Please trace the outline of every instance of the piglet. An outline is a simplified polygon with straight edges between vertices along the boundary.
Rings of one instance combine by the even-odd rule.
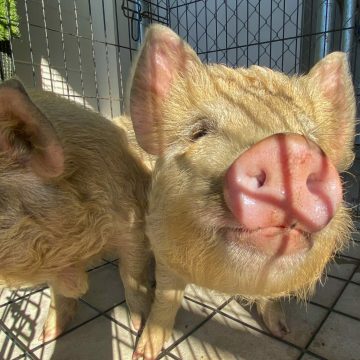
[[[17,287],[47,283],[51,289],[52,300],[42,337],[46,341],[58,336],[74,315],[78,298],[88,290],[86,267],[104,251],[112,251],[120,256],[120,270],[134,327],[138,329],[149,308],[151,300],[147,277],[148,242],[144,234],[144,212],[147,206],[146,193],[150,179],[150,172],[128,144],[125,131],[97,113],[85,109],[52,93],[32,90],[27,92],[19,81],[14,79],[0,85],[0,204],[1,208],[0,223],[0,284],[12,287]]]
[[[187,284],[193,283],[233,295],[238,294],[250,301],[255,302],[267,325],[276,333],[287,329],[276,299],[291,295],[304,299],[310,294],[334,252],[348,242],[352,223],[348,209],[344,206],[342,185],[339,173],[349,168],[354,157],[352,149],[354,140],[355,106],[353,87],[345,54],[338,52],[330,54],[313,67],[307,75],[290,77],[282,73],[258,66],[234,69],[221,65],[204,65],[192,49],[171,30],[158,24],[149,29],[135,65],[128,105],[138,142],[145,151],[158,157],[152,178],[145,228],[156,260],[156,290],[154,303],[134,354],[134,358],[155,359],[170,334]]]

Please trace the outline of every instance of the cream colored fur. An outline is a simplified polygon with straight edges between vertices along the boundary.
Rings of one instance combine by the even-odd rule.
[[[37,115],[35,104],[45,117],[36,132],[46,127],[48,138],[43,139],[43,143],[59,142],[63,150],[64,164],[60,166],[63,170],[59,176],[43,176],[35,170],[46,166],[43,161],[32,167],[32,159],[44,152],[23,129],[26,125],[16,123],[19,117],[28,115],[17,113],[17,109],[5,110],[6,104],[0,109],[2,134],[8,138],[3,147],[7,150],[7,143],[13,144],[10,151],[3,151],[0,155],[1,210],[0,215],[0,280],[3,285],[14,287],[47,283],[52,287],[52,305],[44,332],[45,341],[59,335],[73,315],[76,307],[76,300],[88,290],[86,267],[105,251],[117,252],[121,260],[120,269],[134,325],[138,328],[151,299],[147,282],[148,242],[144,234],[144,213],[147,207],[147,191],[150,180],[150,172],[129,145],[124,130],[94,112],[86,110],[73,103],[50,93],[38,91],[28,91],[31,101],[23,97],[20,84],[7,88],[6,82],[0,93],[0,100],[6,97],[8,92],[19,91],[12,99],[17,98],[20,106],[27,107]],[[43,155],[44,161],[53,155],[51,146],[48,154]]]
[[[129,108],[137,139],[144,150],[159,156],[152,178],[146,229],[156,261],[156,294],[150,315],[133,358],[155,358],[170,335],[186,284],[192,283],[232,294],[238,294],[251,301],[258,301],[259,312],[275,311],[281,321],[281,311],[265,301],[285,296],[294,295],[304,299],[312,292],[325,267],[335,252],[348,242],[352,224],[348,209],[342,204],[329,224],[322,230],[311,235],[312,248],[292,255],[271,257],[253,248],[227,243],[223,236],[222,227],[230,215],[223,197],[224,174],[235,159],[252,145],[271,135],[279,133],[294,133],[303,135],[318,144],[340,172],[346,170],[352,163],[355,117],[355,100],[345,54],[335,53],[330,55],[312,69],[308,75],[290,77],[278,72],[256,66],[245,69],[233,69],[220,65],[203,65],[191,48],[169,29],[161,26],[151,26],[135,65],[130,93]],[[206,134],[198,138],[194,136],[199,130]],[[271,324],[272,318],[265,316],[264,320]],[[242,238],[246,244],[246,232]]]

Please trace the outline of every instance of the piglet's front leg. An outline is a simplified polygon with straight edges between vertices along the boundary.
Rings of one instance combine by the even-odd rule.
[[[68,323],[74,318],[77,308],[78,304],[78,300],[71,298],[67,298],[61,295],[52,293],[52,298],[50,307],[46,321],[44,325],[43,331],[39,339],[44,342],[50,341],[58,337],[65,329]]]
[[[54,339],[63,333],[67,325],[71,322],[75,315],[78,304],[78,299],[84,294],[85,294],[88,288],[87,275],[85,270],[76,269],[71,267],[62,271],[60,276],[52,281],[50,285],[51,293],[51,302],[46,321],[44,325],[43,331],[40,337],[41,341],[46,342]]]
[[[131,234],[131,237],[124,242],[127,246],[122,246],[119,250],[120,263],[119,268],[125,291],[126,301],[130,311],[131,322],[135,330],[139,331],[149,314],[154,295],[154,290],[149,281],[149,272],[153,275],[154,269],[151,265],[151,255],[147,239],[145,237],[142,229],[134,229]]]
[[[278,300],[258,300],[256,303],[257,307],[257,311],[262,318],[266,326],[272,334],[281,338],[291,332],[287,323],[286,316],[285,312],[280,301]]]
[[[173,327],[177,311],[180,307],[186,284],[168,269],[160,263],[157,263],[156,267],[156,285],[155,298],[149,316],[136,348],[133,355],[133,360],[140,359],[152,360],[158,356],[165,343],[170,337]]]

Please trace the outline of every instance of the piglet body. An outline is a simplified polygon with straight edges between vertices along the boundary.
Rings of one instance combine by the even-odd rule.
[[[144,235],[143,217],[146,206],[146,191],[149,181],[149,172],[129,146],[124,131],[110,121],[95,113],[50,93],[32,90],[27,93],[19,81],[11,80],[0,85],[0,146],[1,150],[0,173],[1,201],[0,232],[0,280],[3,285],[14,287],[47,283],[51,286],[52,302],[43,335],[45,341],[59,335],[74,315],[77,299],[88,290],[86,267],[104,251],[113,250],[121,259],[120,269],[134,325],[139,327],[143,310],[147,307],[146,260],[142,261],[142,253],[147,259],[147,243]]]
[[[146,220],[146,229],[156,260],[156,295],[149,317],[133,357],[155,358],[170,335],[186,284],[192,283],[231,294],[236,294],[255,302],[267,325],[277,334],[287,328],[275,299],[292,294],[304,299],[311,293],[332,255],[348,241],[352,224],[350,216],[342,201],[343,191],[339,173],[349,168],[353,159],[353,147],[355,119],[355,100],[346,57],[344,53],[332,53],[315,65],[307,75],[290,77],[284,74],[261,67],[231,69],[222,65],[203,65],[190,47],[168,28],[153,25],[149,30],[136,62],[130,94],[129,108],[138,142],[145,151],[158,157],[154,171]],[[279,316],[270,316],[272,311],[277,312]]]

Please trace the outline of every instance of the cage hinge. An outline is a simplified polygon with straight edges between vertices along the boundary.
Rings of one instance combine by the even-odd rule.
[[[122,5],[122,9],[124,16],[131,20],[131,36],[134,41],[139,41],[140,37],[140,25],[145,19],[151,23],[156,22],[168,25],[168,16],[167,11],[163,10],[167,8],[164,8],[158,5],[154,5],[151,1],[127,0],[123,0]]]

